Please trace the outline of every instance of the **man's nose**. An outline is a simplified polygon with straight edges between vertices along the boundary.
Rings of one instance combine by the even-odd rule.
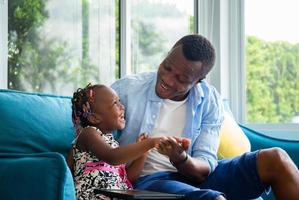
[[[175,78],[172,74],[168,74],[164,77],[163,82],[167,85],[165,86],[173,87],[175,83],[174,78]]]

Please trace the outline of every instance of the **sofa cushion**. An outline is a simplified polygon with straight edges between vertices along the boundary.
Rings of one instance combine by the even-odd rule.
[[[232,116],[227,112],[225,112],[224,119],[223,123],[220,130],[220,143],[217,155],[218,159],[229,158],[241,155],[242,154],[251,150],[251,146],[249,141],[247,137],[240,127],[236,122]]]
[[[58,153],[48,152],[50,153],[21,154],[16,154],[12,153],[6,154],[0,154],[0,189],[1,199],[27,199],[34,200],[36,199],[51,200],[55,199],[60,200],[75,200],[75,192],[74,185],[71,173],[66,164],[64,157]]]
[[[74,137],[74,132],[71,117],[71,101],[70,97],[59,96],[33,93],[22,92],[11,90],[0,90],[0,111],[1,115],[0,132],[0,153],[25,153],[48,152],[58,152],[66,155],[69,148]]]

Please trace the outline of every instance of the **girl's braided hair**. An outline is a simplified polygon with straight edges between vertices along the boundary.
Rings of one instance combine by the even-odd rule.
[[[104,85],[93,85],[90,83],[84,88],[78,88],[77,91],[73,93],[73,98],[71,99],[72,105],[72,119],[74,126],[76,130],[76,134],[78,135],[82,128],[83,128],[89,125],[92,125],[90,121],[88,119],[91,113],[91,108],[90,104],[94,102],[94,91],[93,91],[96,87],[100,87]]]

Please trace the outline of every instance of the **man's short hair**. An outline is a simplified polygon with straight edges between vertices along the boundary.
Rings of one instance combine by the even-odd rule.
[[[194,61],[199,61],[203,63],[205,75],[206,74],[212,69],[215,61],[215,50],[213,46],[210,42],[209,40],[202,36],[197,34],[190,34],[192,35],[187,35],[181,38],[174,46],[175,47],[182,44],[182,48],[184,56],[187,60]]]

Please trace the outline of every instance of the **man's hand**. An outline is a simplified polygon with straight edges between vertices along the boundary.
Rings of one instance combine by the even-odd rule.
[[[174,163],[180,162],[181,161],[185,159],[187,155],[185,151],[187,150],[190,144],[190,140],[186,138],[172,137],[167,137],[167,139],[163,140],[160,144],[158,148],[158,152],[169,157],[170,160]]]
[[[191,141],[189,138],[177,137],[176,136],[174,137],[177,142],[182,145],[183,149],[186,151],[187,151],[190,145]]]
[[[179,173],[183,174],[184,176],[188,178],[192,181],[199,183],[203,182],[210,172],[210,167],[208,163],[207,162],[200,159],[193,158],[187,154],[186,150],[187,150],[190,145],[191,141],[190,140],[186,138],[172,137],[167,137],[167,140],[163,140],[158,147],[158,152],[165,155],[169,157],[169,159],[173,166],[177,169]],[[219,195],[219,199],[223,199],[223,197]]]

